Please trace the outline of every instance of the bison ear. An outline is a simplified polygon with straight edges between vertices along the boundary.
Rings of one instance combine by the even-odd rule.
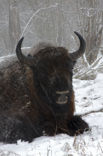
[[[70,54],[70,58],[71,57],[73,61],[75,61],[84,54],[86,46],[86,43],[82,36],[77,32],[74,32],[78,37],[80,41],[80,46],[78,50]]]
[[[35,57],[33,57],[30,55],[31,56],[26,56],[23,54],[21,49],[22,43],[24,39],[24,37],[22,37],[19,41],[16,47],[16,54],[19,61],[23,64],[25,64],[32,67],[33,66],[35,65]]]

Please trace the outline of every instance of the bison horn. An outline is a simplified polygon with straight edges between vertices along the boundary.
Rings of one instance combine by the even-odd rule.
[[[23,55],[22,51],[21,50],[21,46],[24,39],[24,37],[22,37],[19,41],[16,48],[16,54],[20,62],[26,64],[30,66],[33,66],[34,62],[34,58],[31,56],[28,57],[28,56]]]
[[[74,32],[78,37],[80,41],[80,46],[78,50],[70,54],[71,58],[75,61],[77,59],[82,56],[85,51],[86,45],[86,43],[82,36],[77,32]]]

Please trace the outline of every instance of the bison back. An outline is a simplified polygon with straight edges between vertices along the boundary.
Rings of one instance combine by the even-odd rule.
[[[13,60],[11,62],[7,60],[7,63],[3,61],[4,62],[0,62],[1,65],[0,70],[0,108],[1,112],[3,110],[7,110],[13,107],[15,108],[16,107],[21,107],[21,106],[26,104],[27,102],[28,100],[29,102],[28,90],[26,86],[26,82],[23,70],[21,64],[19,64],[19,63],[14,57]]]

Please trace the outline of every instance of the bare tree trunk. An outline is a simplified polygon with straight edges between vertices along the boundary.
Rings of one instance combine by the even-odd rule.
[[[57,10],[57,31],[56,42],[58,46],[61,46],[62,45],[64,32],[63,23],[62,21],[64,21],[63,12],[62,13],[60,5],[58,5]]]
[[[101,42],[103,27],[103,10],[98,10],[98,1],[94,0],[88,0],[84,2],[83,0],[82,1],[78,1],[81,6],[81,9],[80,18],[82,18],[82,20],[80,20],[80,22],[82,26],[81,31],[84,36],[86,40],[87,45],[86,50],[86,56],[87,60],[90,65],[94,62],[97,57],[99,50],[100,50]],[[87,7],[88,6],[90,7]]]
[[[9,0],[9,30],[10,42],[11,52],[13,53],[15,49],[15,46],[20,36],[21,32],[20,26],[19,15],[17,7],[17,1],[15,0]]]

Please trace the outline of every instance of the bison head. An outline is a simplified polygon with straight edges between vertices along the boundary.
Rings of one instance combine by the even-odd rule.
[[[75,63],[78,58],[84,53],[85,49],[85,42],[81,35],[79,33],[75,32],[75,33],[78,37],[80,41],[80,46],[78,50],[72,53],[68,53],[68,52],[69,51],[62,47],[58,47],[48,46],[44,48],[39,50],[37,53],[32,56],[31,55],[27,56],[24,56],[21,51],[21,46],[23,39],[24,38],[21,38],[17,45],[16,52],[18,58],[21,63],[24,64],[28,65],[32,70],[33,72],[33,76],[34,84],[36,88],[37,93],[40,97],[42,100],[51,105],[55,112],[66,111],[70,105],[71,99],[73,94],[72,83],[72,71]]]

